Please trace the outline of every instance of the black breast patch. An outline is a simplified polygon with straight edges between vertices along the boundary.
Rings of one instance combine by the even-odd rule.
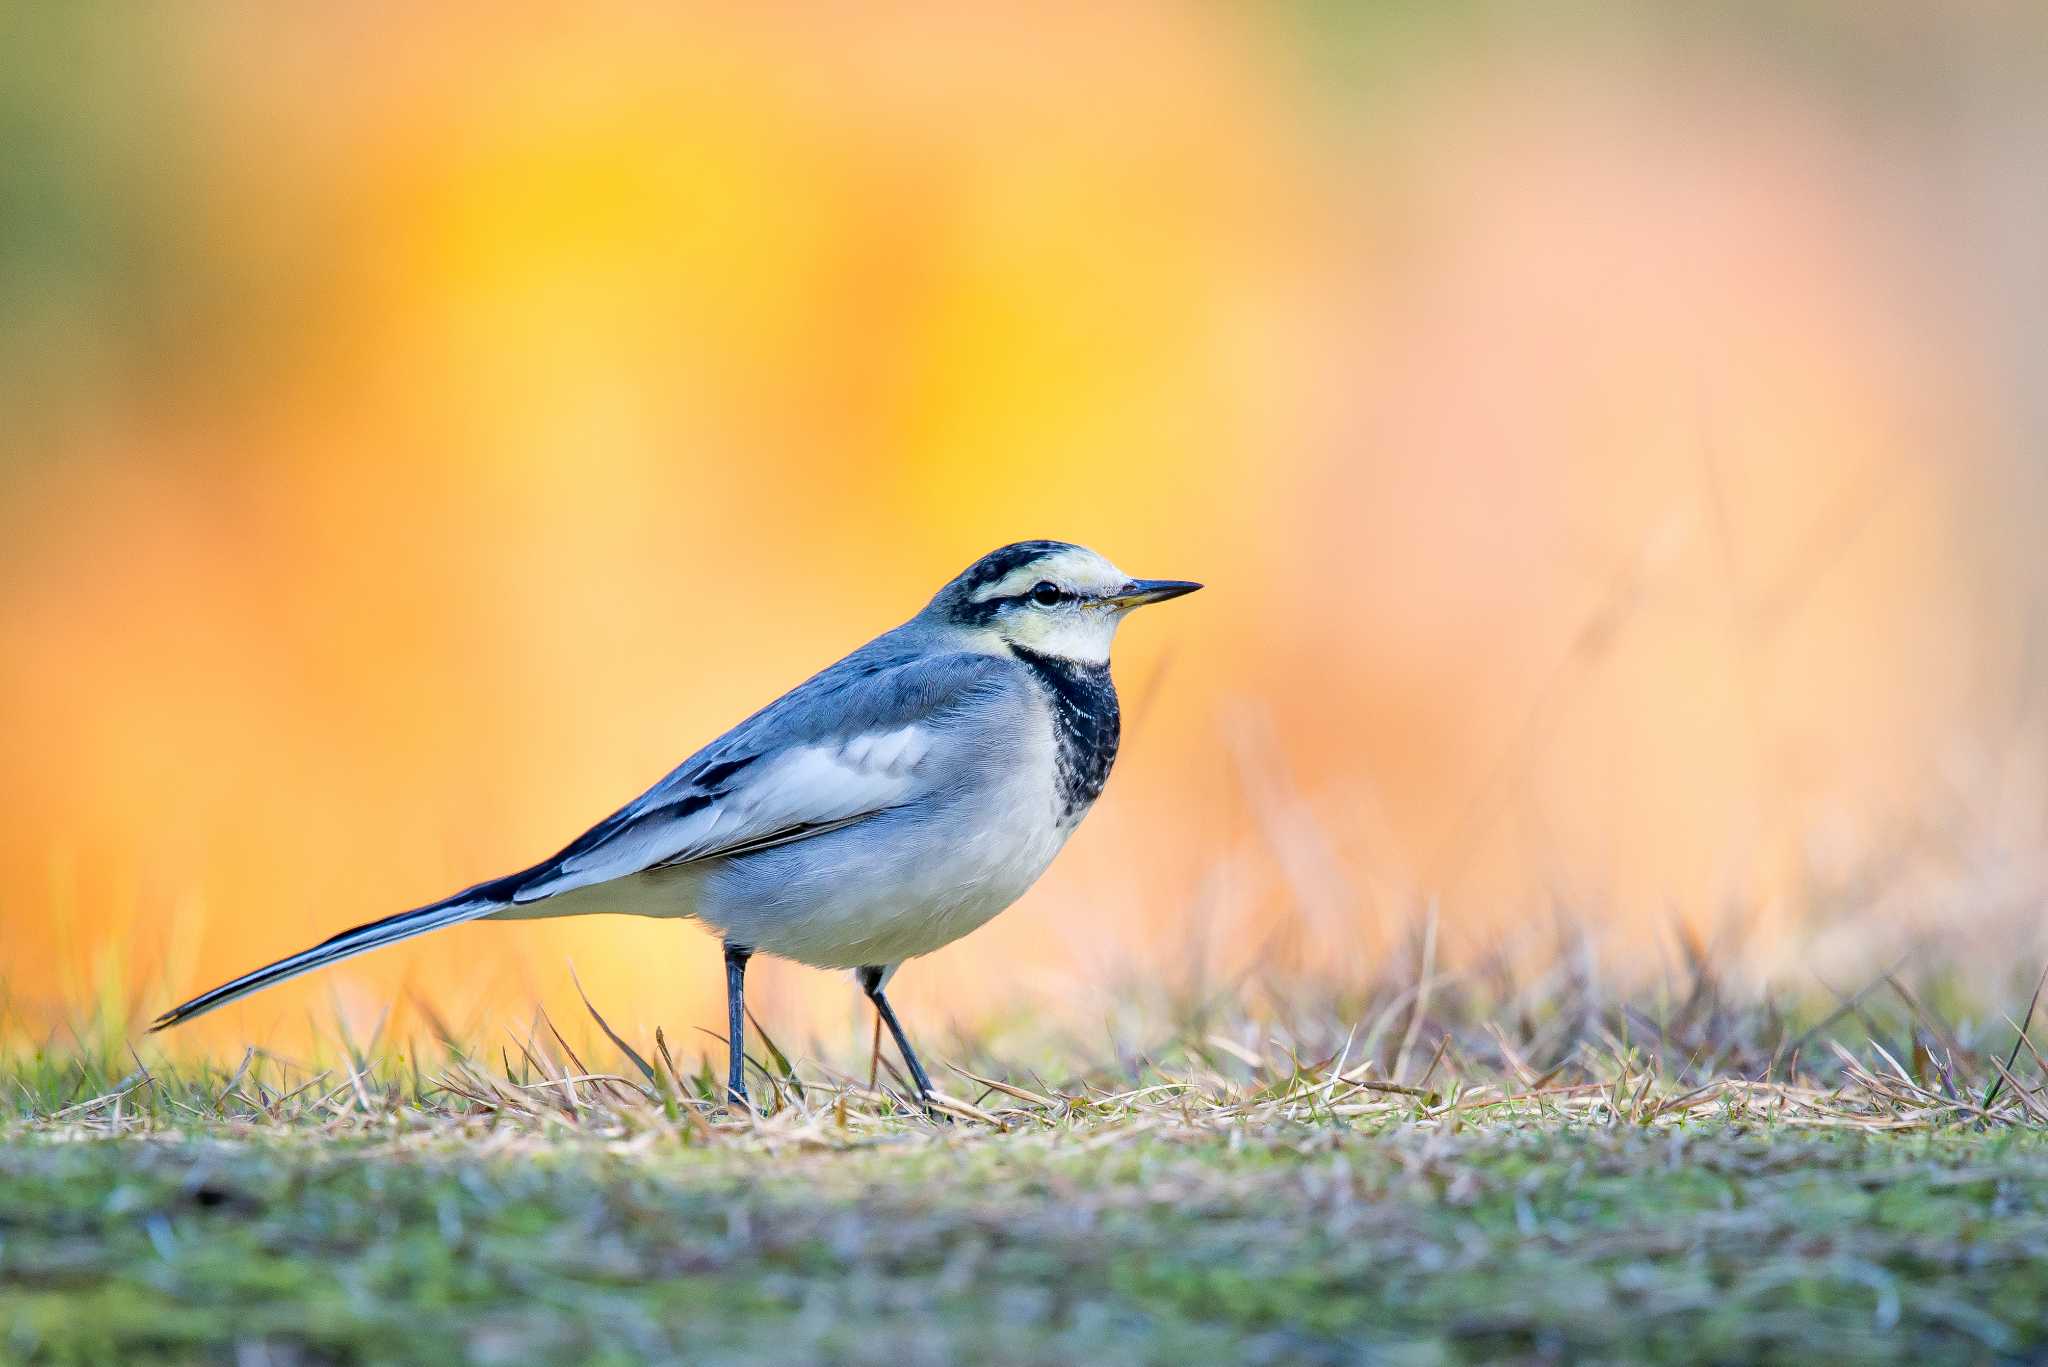
[[[1014,644],[1008,648],[1031,669],[1052,705],[1056,744],[1056,785],[1063,823],[1077,820],[1100,795],[1115,760],[1120,742],[1120,708],[1108,666],[1084,664],[1042,654]]]

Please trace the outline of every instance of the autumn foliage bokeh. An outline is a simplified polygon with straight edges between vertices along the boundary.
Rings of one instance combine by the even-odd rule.
[[[1694,935],[1758,978],[1892,955],[1930,933],[2003,966],[2037,943],[2047,749],[2039,725],[2042,180],[2022,132],[2047,126],[2024,6],[1935,19],[1907,6],[1826,4],[1704,17],[1669,8],[1139,6],[612,8],[523,17],[479,11],[53,6],[18,11],[0,65],[10,155],[0,173],[0,746],[0,955],[10,1029],[43,1032],[100,1000],[156,1007],[319,938],[543,856],[751,708],[905,615],[975,554],[1021,536],[1082,540],[1137,573],[1206,580],[1207,593],[1135,619],[1118,649],[1129,739],[1110,793],[1046,881],[1007,917],[900,977],[906,1008],[968,1021],[1019,1007],[1091,1018],[1116,974],[1223,980],[1252,963],[1332,975],[1372,973],[1434,908],[1446,963],[1575,928],[1617,972],[1653,972]],[[693,927],[597,919],[464,928],[363,959],[206,1019],[195,1041],[290,1040],[340,1008],[362,1023],[421,999],[465,1028],[576,1010],[567,965],[620,1026],[715,1024],[717,959]],[[770,966],[756,1009],[830,1033],[855,1018],[843,981]]]

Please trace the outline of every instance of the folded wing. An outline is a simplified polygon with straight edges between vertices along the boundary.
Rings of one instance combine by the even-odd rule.
[[[914,721],[889,728],[797,745],[761,757],[727,787],[709,790],[700,788],[620,813],[596,840],[570,848],[551,864],[537,869],[513,891],[509,900],[520,905],[653,869],[742,853],[837,828],[912,799],[925,789],[920,767],[935,746],[932,722]]]
[[[770,706],[679,767],[653,789],[597,826],[553,859],[522,874],[506,899],[518,906],[658,868],[751,852],[841,827],[922,796],[934,780],[927,763],[942,743],[951,712],[1008,682],[999,659],[975,654],[913,657],[893,662],[864,661],[858,653]]]

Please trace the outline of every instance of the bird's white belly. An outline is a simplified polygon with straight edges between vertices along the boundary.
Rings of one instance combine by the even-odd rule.
[[[1050,817],[1048,803],[1029,812],[989,812],[988,819],[932,821],[930,830],[900,839],[894,831],[850,829],[835,849],[818,849],[805,871],[774,895],[725,897],[710,894],[701,899],[698,914],[741,944],[819,967],[854,967],[892,963],[929,953],[971,932],[1015,901],[1037,880],[1064,843],[1065,834]]]
[[[1009,839],[962,842],[951,850],[935,850],[898,880],[870,880],[857,874],[814,901],[802,914],[771,918],[735,917],[726,930],[758,949],[817,966],[846,968],[895,963],[934,951],[972,932],[1014,902],[1038,879],[1059,849],[1059,839]]]
[[[931,952],[971,932],[1015,901],[1035,882],[1063,846],[1073,824],[1058,822],[1049,726],[1046,746],[1028,745],[1004,767],[1007,776],[936,806],[893,809],[844,829],[705,870],[695,889],[693,913],[739,944],[820,967],[855,967],[890,964]]]

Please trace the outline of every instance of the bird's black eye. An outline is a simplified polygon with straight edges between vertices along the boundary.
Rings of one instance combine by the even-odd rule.
[[[1059,587],[1049,581],[1040,581],[1029,593],[1030,600],[1035,604],[1042,607],[1049,607],[1057,605],[1065,599],[1066,595]]]

